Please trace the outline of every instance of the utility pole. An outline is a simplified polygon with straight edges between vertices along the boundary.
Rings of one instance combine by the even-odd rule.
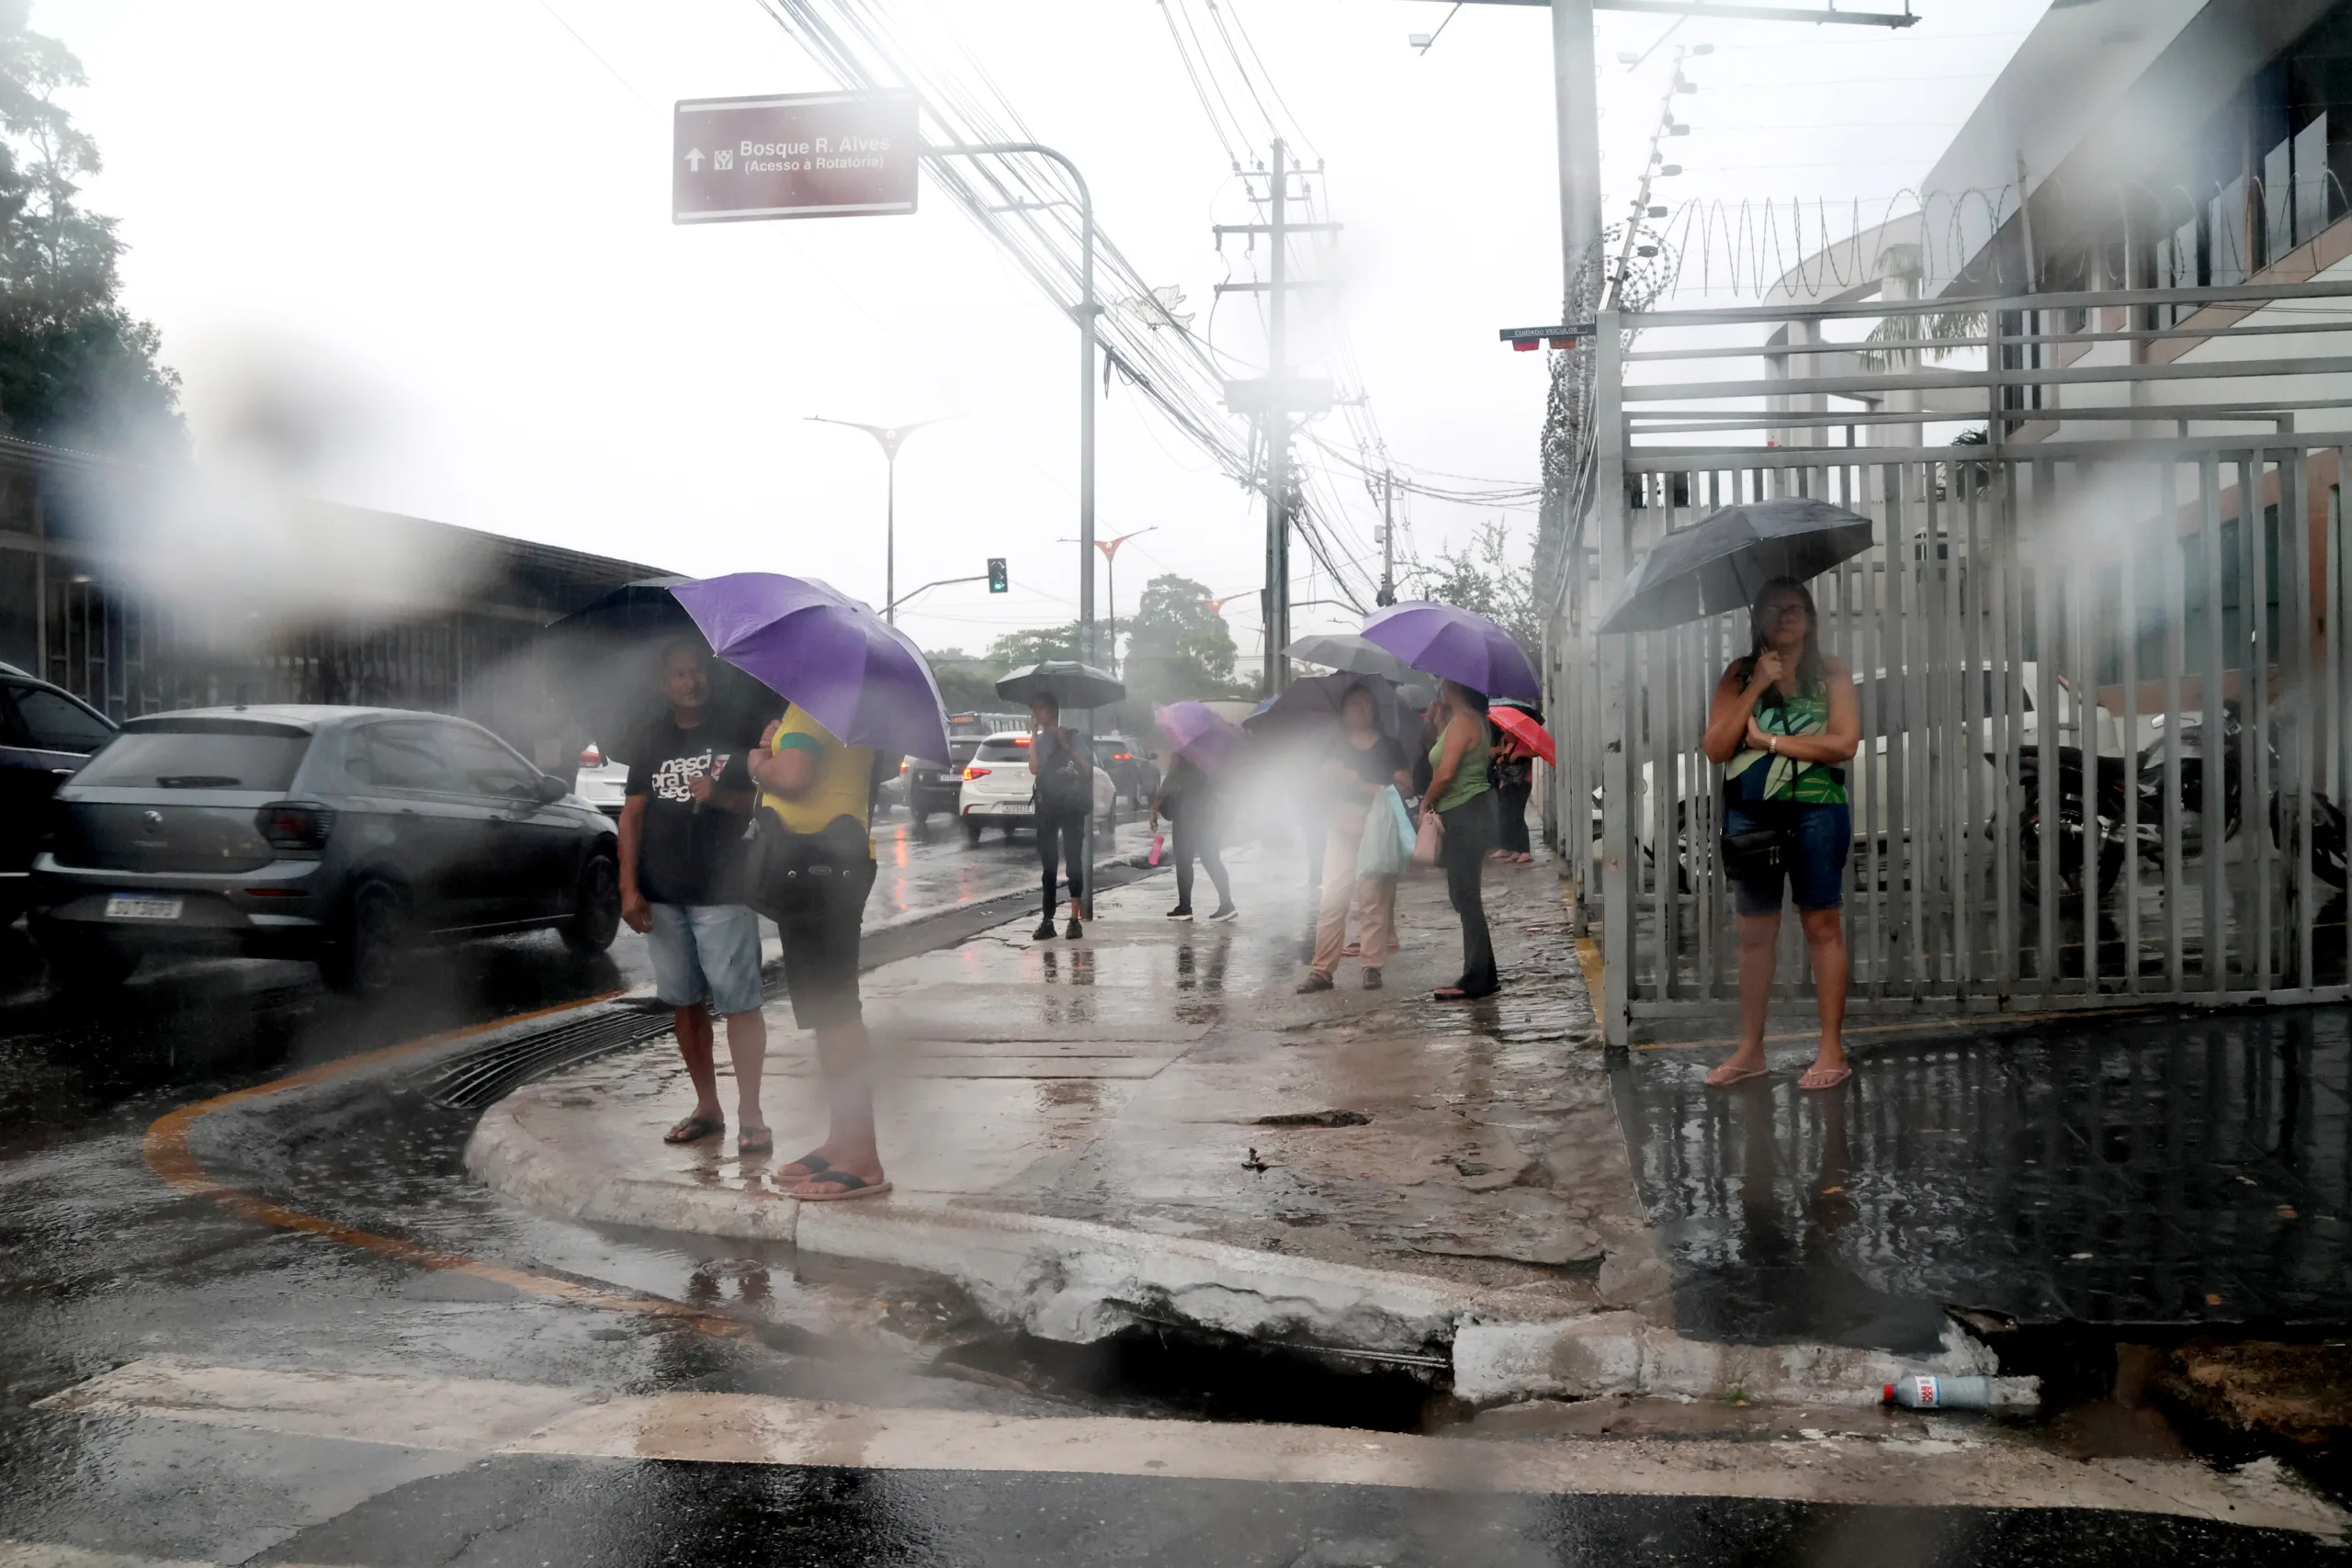
[[[1283,688],[1287,662],[1281,651],[1290,642],[1289,568],[1289,450],[1291,429],[1288,411],[1276,400],[1266,412],[1268,466],[1267,575],[1271,620],[1267,627],[1267,691],[1277,694]],[[1278,387],[1285,371],[1285,326],[1287,296],[1287,178],[1284,144],[1279,137],[1272,142],[1270,188],[1271,269],[1272,292],[1269,304],[1268,378]]]
[[[1287,244],[1292,234],[1339,231],[1340,225],[1328,222],[1294,223],[1288,219],[1291,171],[1285,143],[1278,138],[1272,144],[1267,223],[1215,226],[1219,244],[1227,234],[1268,235],[1271,243],[1270,276],[1266,283],[1218,284],[1216,291],[1268,293],[1268,374],[1261,380],[1227,383],[1227,406],[1236,412],[1259,415],[1265,440],[1267,507],[1264,605],[1264,671],[1268,694],[1277,694],[1286,686],[1287,662],[1282,651],[1290,638],[1289,532],[1292,509],[1291,444],[1294,414],[1327,412],[1334,400],[1329,380],[1292,380],[1287,374],[1287,300],[1293,289],[1329,286],[1326,280],[1298,280],[1289,276]]]
[[[1597,265],[1603,233],[1592,0],[1551,0],[1563,268],[1562,320],[1585,320],[1594,301],[1583,295],[1587,269]]]
[[[1383,564],[1381,583],[1376,597],[1376,604],[1383,608],[1396,604],[1394,579],[1393,469],[1384,468],[1383,480],[1383,517],[1382,533]]]

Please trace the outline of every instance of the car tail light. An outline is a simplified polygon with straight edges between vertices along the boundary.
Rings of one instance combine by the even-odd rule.
[[[597,747],[592,744],[579,752],[578,766],[584,768],[595,768],[603,766],[605,759]]]
[[[256,829],[274,849],[316,852],[323,849],[336,816],[331,808],[312,804],[285,801],[266,806],[258,809],[255,819]]]
[[[1112,760],[1125,761],[1133,760],[1132,754],[1128,752],[1120,752],[1114,754]]]
[[[962,778],[967,782],[988,776],[992,770],[973,766],[967,766],[962,773]]]
[[[898,770],[902,773],[910,771],[910,759],[902,758]]]

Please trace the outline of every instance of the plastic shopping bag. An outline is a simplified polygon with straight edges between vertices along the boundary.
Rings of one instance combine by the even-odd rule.
[[[1356,865],[1358,877],[1396,877],[1401,875],[1407,857],[1412,852],[1412,838],[1400,799],[1393,786],[1385,786],[1378,793],[1365,817]]]

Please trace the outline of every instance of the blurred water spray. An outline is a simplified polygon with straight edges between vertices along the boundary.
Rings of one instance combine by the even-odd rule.
[[[122,585],[149,603],[207,620],[216,638],[258,646],[310,627],[349,629],[410,619],[445,608],[480,581],[486,563],[459,533],[321,501],[316,491],[364,464],[384,435],[385,414],[357,379],[322,355],[275,344],[249,341],[217,363],[196,413],[197,457],[157,447],[119,467],[85,474],[77,499],[80,525],[109,558]]]

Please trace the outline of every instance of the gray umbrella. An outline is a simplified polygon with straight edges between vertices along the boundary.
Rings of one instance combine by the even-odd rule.
[[[1668,533],[1635,564],[1617,602],[1600,623],[1600,633],[1618,634],[1662,629],[1748,607],[1766,582],[1780,576],[1806,581],[1869,549],[1874,541],[1869,518],[1817,499],[1792,499],[1729,506],[1690,527]]]
[[[1314,634],[1295,639],[1283,650],[1289,659],[1351,673],[1377,675],[1401,686],[1425,682],[1425,678],[1414,671],[1395,654],[1356,633]]]

